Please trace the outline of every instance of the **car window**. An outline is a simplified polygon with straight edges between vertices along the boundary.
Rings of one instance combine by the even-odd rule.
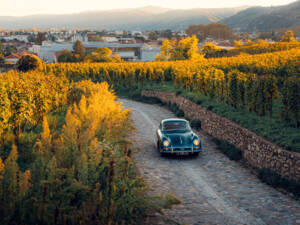
[[[188,123],[184,121],[171,121],[167,122],[164,122],[163,126],[163,130],[165,131],[178,130],[188,130],[189,128]]]

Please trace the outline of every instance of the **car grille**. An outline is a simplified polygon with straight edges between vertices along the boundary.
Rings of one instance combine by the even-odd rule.
[[[192,151],[192,148],[174,148],[173,151]]]
[[[175,145],[181,145],[182,143],[181,138],[179,137],[172,137],[171,140],[172,144]]]

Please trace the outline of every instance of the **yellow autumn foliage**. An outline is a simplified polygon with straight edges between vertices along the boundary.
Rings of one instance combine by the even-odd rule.
[[[19,73],[15,71],[9,71],[8,73],[2,74],[0,76],[0,135],[4,132],[11,132],[18,137],[22,131],[22,129],[25,125],[30,126],[34,126],[39,123],[48,112],[59,109],[59,108],[67,103],[67,95],[69,88],[69,81],[63,76],[58,77],[50,73],[45,75],[44,73],[36,71],[32,71],[25,73]]]

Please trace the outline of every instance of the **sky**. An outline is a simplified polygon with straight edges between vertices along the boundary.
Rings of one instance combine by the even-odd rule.
[[[176,9],[199,8],[221,8],[225,7],[248,6],[272,6],[288,4],[296,0],[208,0],[138,0],[0,0],[0,16],[20,16],[36,14],[56,14],[73,13],[85,11],[106,10],[111,9],[134,8],[148,6],[150,5]]]

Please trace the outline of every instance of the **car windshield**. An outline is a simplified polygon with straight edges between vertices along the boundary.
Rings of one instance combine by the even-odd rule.
[[[183,121],[168,121],[170,122],[165,122],[163,125],[163,129],[164,131],[181,130],[189,130],[189,126],[187,122]]]

